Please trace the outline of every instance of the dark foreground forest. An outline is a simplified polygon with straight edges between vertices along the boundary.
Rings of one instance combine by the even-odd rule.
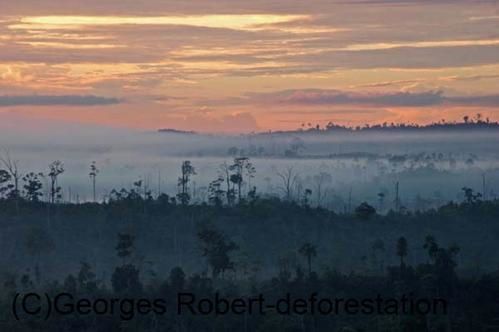
[[[350,212],[339,214],[329,210],[308,206],[306,199],[298,202],[261,198],[251,193],[232,204],[190,204],[163,194],[156,198],[125,190],[105,202],[74,204],[7,198],[0,201],[2,304],[1,331],[22,331],[499,331],[499,284],[497,240],[499,233],[499,201],[482,201],[479,194],[467,191],[465,201],[422,212],[392,211],[380,216],[369,204],[361,204]],[[320,298],[340,298],[353,300],[407,297],[424,301],[445,300],[445,308],[436,312],[391,310],[351,312],[340,306],[338,311],[325,314],[308,312],[289,314],[271,310],[263,314],[218,314],[185,311],[180,316],[175,312],[177,295],[185,291],[199,297],[249,298],[261,296],[268,302],[287,297],[307,299],[315,294]],[[97,299],[165,299],[166,312],[141,314],[121,308],[112,314],[53,314],[46,322],[43,315],[21,316],[18,322],[13,315],[12,303],[16,293],[30,293],[55,295],[65,293],[90,301]]]

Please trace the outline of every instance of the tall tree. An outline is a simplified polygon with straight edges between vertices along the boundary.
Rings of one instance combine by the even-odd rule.
[[[281,181],[282,185],[282,190],[284,193],[284,197],[286,201],[291,201],[293,200],[295,188],[299,177],[297,173],[295,172],[293,167],[292,168],[291,166],[282,171],[277,171],[277,175]]]
[[[316,204],[320,207],[326,195],[327,191],[328,190],[324,190],[324,186],[332,183],[332,177],[331,175],[327,173],[322,171],[317,175],[313,176],[313,180],[315,183],[315,188],[314,188],[316,199]]]
[[[220,167],[221,175],[224,179],[226,184],[226,189],[225,191],[227,203],[231,207],[234,203],[235,199],[235,194],[234,185],[231,181],[231,166],[224,162]]]
[[[256,170],[254,166],[248,157],[239,157],[234,159],[234,163],[229,167],[233,173],[230,177],[231,182],[237,186],[238,196],[238,201],[241,202],[242,198],[242,186],[244,182],[244,178],[247,177],[249,181],[255,176]]]
[[[399,194],[399,182],[397,181],[395,185],[395,198],[394,202],[395,206],[395,210],[396,212],[400,212],[401,204],[401,202]]]
[[[0,161],[4,166],[10,177],[13,182],[12,186],[9,187],[8,196],[10,198],[15,199],[16,205],[16,210],[19,214],[19,205],[20,193],[19,182],[22,177],[21,171],[19,169],[19,162],[11,158],[9,151],[7,151],[2,155],[0,155]]]
[[[118,236],[118,243],[116,247],[117,256],[123,260],[123,264],[115,269],[112,275],[112,282],[113,290],[119,294],[137,294],[142,291],[143,286],[140,280],[140,271],[130,260],[134,250],[134,245],[135,237],[129,234],[120,234]]]
[[[62,162],[58,160],[56,160],[49,165],[49,171],[48,175],[50,179],[50,203],[54,204],[57,201],[62,197],[61,194],[61,188],[58,184],[58,178],[63,172],[64,174],[64,166]]]
[[[178,178],[178,184],[180,192],[177,195],[180,201],[183,205],[187,205],[190,200],[190,195],[188,190],[189,188],[189,184],[191,176],[196,175],[195,167],[187,160],[182,163],[181,170],[181,177]]]
[[[94,161],[91,162],[89,176],[92,182],[93,200],[95,203],[96,201],[96,179],[99,172],[100,172],[96,165],[96,162]]]
[[[225,192],[224,191],[221,186],[224,181],[223,177],[218,177],[218,178],[209,183],[208,192],[209,196],[208,198],[210,203],[214,204],[216,206],[221,206],[223,203],[223,196]]]
[[[301,248],[299,249],[299,253],[304,256],[307,260],[308,270],[309,275],[311,275],[312,271],[312,259],[317,256],[317,251],[316,246],[313,245],[307,242],[308,243],[303,244]]]

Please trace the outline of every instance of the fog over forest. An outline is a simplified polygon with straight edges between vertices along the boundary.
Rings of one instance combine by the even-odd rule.
[[[67,127],[61,130],[39,130],[21,135],[7,128],[1,131],[0,174],[0,241],[0,280],[6,296],[16,289],[40,289],[77,291],[83,294],[130,294],[197,289],[209,294],[220,291],[246,294],[270,289],[309,292],[334,287],[347,296],[369,296],[374,291],[395,296],[405,289],[412,294],[442,296],[457,310],[470,310],[480,317],[480,326],[495,323],[494,289],[489,280],[497,280],[498,258],[499,174],[499,131],[496,124],[480,123],[428,127],[311,128],[288,132],[222,135],[165,130],[142,132],[116,129]],[[458,324],[460,317],[435,316],[435,325]],[[367,326],[370,320],[349,321],[347,316],[338,321],[353,326]],[[474,306],[475,301],[484,301],[490,309],[477,311]],[[324,327],[341,324],[330,317],[322,323]],[[66,326],[71,321],[55,320],[52,324]],[[81,319],[90,326],[105,323]],[[460,301],[460,297],[471,298],[472,303]],[[390,324],[389,320],[381,320],[381,325]],[[149,324],[147,319],[136,324]]]
[[[59,178],[63,201],[89,201],[92,197],[92,187],[88,174],[90,165],[94,160],[99,170],[96,189],[98,200],[105,200],[113,189],[132,188],[134,182],[142,180],[146,189],[157,196],[160,191],[174,196],[178,191],[177,180],[182,162],[189,159],[197,172],[192,178],[191,195],[194,202],[208,201],[208,184],[217,178],[223,164],[230,165],[235,157],[249,157],[256,170],[253,178],[242,184],[246,192],[255,187],[259,195],[283,197],[285,191],[282,176],[287,172],[295,178],[293,193],[296,199],[308,188],[311,192],[311,204],[339,211],[364,201],[376,206],[381,213],[393,208],[398,181],[400,202],[405,208],[422,210],[438,206],[451,200],[460,201],[464,198],[462,187],[468,187],[492,199],[499,191],[499,128],[434,129],[404,130],[337,131],[323,132],[315,130],[237,135],[201,134],[168,130],[143,132],[121,129],[69,127],[50,131],[50,127],[21,135],[8,128],[0,132],[0,143],[3,153],[18,161],[22,172],[46,172],[50,163],[56,160],[63,162],[65,171]]]

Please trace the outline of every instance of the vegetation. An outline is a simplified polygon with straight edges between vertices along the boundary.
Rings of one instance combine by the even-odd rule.
[[[4,157],[4,168],[0,169],[0,226],[3,231],[0,252],[2,290],[1,294],[2,330],[105,331],[372,331],[415,331],[483,331],[497,328],[499,285],[497,246],[499,200],[463,186],[461,201],[444,203],[436,207],[410,210],[403,207],[398,193],[391,204],[383,191],[378,194],[378,210],[366,202],[338,211],[324,208],[320,202],[330,174],[320,174],[310,182],[316,184],[312,189],[302,186],[292,166],[275,174],[281,185],[281,196],[271,196],[258,192],[252,181],[256,175],[256,168],[249,157],[235,157],[233,163],[221,165],[216,179],[211,182],[206,200],[195,200],[193,179],[197,174],[195,167],[189,160],[182,161],[176,196],[159,191],[154,195],[143,180],[136,181],[131,189],[112,190],[103,200],[97,197],[95,189],[99,170],[95,162],[91,162],[89,175],[93,196],[89,202],[64,201],[60,192],[65,169],[61,161],[51,162],[47,174],[21,171],[17,161]],[[174,306],[177,293],[186,291],[205,296],[245,297],[262,295],[267,299],[278,299],[288,293],[301,297],[316,293],[326,296],[367,298],[382,294],[387,297],[399,297],[407,293],[417,297],[446,299],[450,311],[445,315],[313,315],[280,315],[274,312],[264,315],[241,316],[233,314],[218,317],[176,314],[172,312],[124,317],[118,313],[108,316],[77,315],[54,317],[48,321],[32,318],[17,323],[9,313],[14,293],[30,291],[56,293],[67,292],[84,298],[164,298],[169,306]]]
[[[323,128],[318,124],[314,125],[310,123],[307,124],[303,123],[301,127],[297,132],[324,132],[324,133],[337,131],[352,132],[387,131],[428,131],[445,130],[482,129],[497,129],[499,126],[499,122],[491,121],[489,118],[483,119],[482,114],[478,113],[473,116],[465,115],[461,122],[455,121],[450,122],[443,119],[438,122],[430,123],[432,124],[422,125],[414,123],[390,123],[386,122],[379,124],[366,124],[363,126],[350,127],[336,124],[332,122],[328,122]]]

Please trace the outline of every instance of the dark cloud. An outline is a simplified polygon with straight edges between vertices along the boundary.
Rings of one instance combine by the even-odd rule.
[[[459,97],[447,98],[448,101],[458,105],[474,106],[493,107],[499,107],[499,95],[488,95],[484,96],[473,96]]]
[[[302,90],[286,90],[273,93],[263,94],[249,94],[250,99],[260,102],[278,104],[318,105],[344,105],[363,104],[381,106],[425,106],[438,104],[442,103],[443,99],[441,92],[408,93],[404,92],[397,92],[389,94],[357,94],[335,90],[308,89]]]
[[[0,107],[19,106],[27,105],[32,106],[49,106],[53,105],[76,106],[87,106],[108,105],[117,104],[123,102],[119,99],[115,98],[104,97],[89,95],[23,95],[21,96],[0,96]]]
[[[499,95],[469,96],[450,97],[444,96],[441,91],[416,92],[399,92],[372,94],[362,94],[347,92],[336,90],[312,89],[306,89],[302,90],[286,90],[270,93],[252,93],[247,95],[249,101],[266,104],[307,105],[364,105],[388,107],[419,107],[432,106],[444,104],[449,105],[474,106],[499,107]]]

